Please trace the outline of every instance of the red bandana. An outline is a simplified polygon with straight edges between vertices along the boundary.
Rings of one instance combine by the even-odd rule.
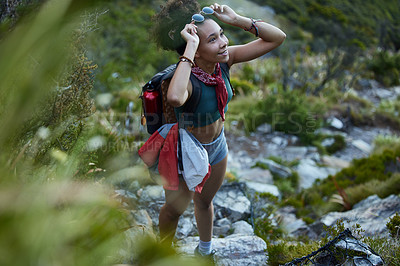
[[[223,121],[225,120],[224,110],[227,103],[228,98],[228,94],[226,86],[224,81],[222,77],[221,69],[219,63],[217,63],[215,72],[211,75],[207,73],[203,70],[200,68],[196,66],[192,68],[192,73],[201,81],[206,85],[209,86],[215,86],[216,93],[218,106],[218,109]]]

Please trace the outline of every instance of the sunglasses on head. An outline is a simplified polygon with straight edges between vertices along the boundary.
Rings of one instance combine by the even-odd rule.
[[[214,13],[214,10],[212,8],[208,7],[204,7],[200,12],[201,13],[194,14],[192,17],[192,21],[199,22],[203,22],[205,19],[203,15],[210,15]]]

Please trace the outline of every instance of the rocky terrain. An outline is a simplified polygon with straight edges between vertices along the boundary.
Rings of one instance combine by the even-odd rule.
[[[267,257],[265,241],[254,235],[254,218],[268,215],[273,223],[280,226],[289,236],[307,236],[311,239],[317,239],[323,235],[323,225],[331,226],[335,224],[337,220],[342,219],[347,227],[358,224],[364,229],[366,236],[388,236],[386,224],[390,217],[400,210],[400,197],[396,194],[383,199],[375,195],[371,196],[357,204],[349,211],[328,213],[309,226],[301,219],[296,217],[294,207],[284,207],[271,214],[266,214],[264,210],[271,202],[255,201],[255,192],[272,194],[278,198],[282,198],[280,191],[273,183],[273,174],[284,178],[290,176],[292,171],[296,171],[300,178],[300,188],[309,188],[315,180],[325,178],[329,175],[333,174],[350,165],[352,159],[366,157],[371,153],[374,138],[379,135],[391,135],[395,133],[389,129],[383,128],[358,128],[345,123],[340,117],[329,117],[327,121],[329,126],[322,129],[325,133],[333,134],[341,134],[346,139],[346,148],[330,156],[321,156],[316,147],[308,146],[300,146],[297,137],[272,131],[270,125],[264,124],[249,136],[236,132],[226,132],[230,152],[227,171],[236,177],[234,182],[226,181],[214,199],[215,213],[213,246],[217,251],[218,265],[266,265]],[[122,197],[133,199],[139,203],[138,209],[132,212],[137,223],[148,233],[153,235],[157,234],[158,213],[164,201],[164,193],[161,186],[154,185],[145,187],[137,187],[130,191],[122,189],[115,191]],[[193,213],[193,206],[191,204],[180,220],[176,236],[178,250],[184,254],[192,255],[198,241],[197,231]],[[368,89],[362,97],[366,97],[372,102],[377,103],[383,99],[389,99],[400,95],[400,87],[388,90],[376,86]],[[266,158],[271,156],[279,157],[286,161],[298,160],[298,164],[291,168],[279,164]],[[268,166],[268,171],[254,166],[256,162],[260,162]],[[133,229],[132,237],[139,233]],[[372,86],[370,82],[364,86]]]

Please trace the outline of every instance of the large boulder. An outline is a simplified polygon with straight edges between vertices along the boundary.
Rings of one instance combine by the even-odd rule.
[[[391,216],[400,211],[400,196],[392,195],[384,199],[380,199],[377,195],[373,195],[353,206],[353,209],[345,212],[332,212],[322,217],[320,221],[327,226],[333,226],[339,219],[343,219],[344,225],[349,228],[358,223],[364,231],[365,236],[373,236],[377,235],[386,236],[388,235],[386,224],[389,220]]]
[[[216,218],[219,219],[223,218],[227,218],[233,222],[245,219],[250,216],[250,211],[251,203],[244,193],[244,189],[240,185],[228,185],[222,186],[215,196],[213,201],[215,208]]]
[[[285,264],[285,266],[300,265],[304,265],[310,262],[314,265],[344,265],[365,266],[363,265],[379,266],[384,265],[384,260],[367,245],[356,238],[352,235],[350,230],[346,229],[336,237],[317,250],[300,258],[296,258],[290,262]]]
[[[216,265],[223,266],[233,265],[237,266],[252,265],[267,265],[267,260],[268,258],[266,250],[267,246],[264,240],[256,236],[241,235],[235,234],[224,238],[213,238],[212,248],[216,250],[215,259],[216,257]],[[182,255],[193,256],[193,252],[199,241],[199,237],[188,237],[177,242],[178,250]]]

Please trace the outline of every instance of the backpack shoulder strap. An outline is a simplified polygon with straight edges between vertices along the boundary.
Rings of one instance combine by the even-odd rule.
[[[177,64],[172,64],[163,70],[159,72],[152,77],[150,81],[145,84],[142,89],[144,91],[155,89],[157,89],[161,84],[164,80],[172,78],[172,76],[173,76],[177,66]]]
[[[229,67],[227,63],[221,63],[220,65],[221,69],[228,79],[230,86],[232,90],[233,95],[235,95],[235,91],[234,88],[231,83],[230,78]]]
[[[221,63],[220,66],[225,75],[229,78],[227,79],[230,79],[229,68],[228,64],[226,63]]]
[[[202,82],[198,79],[191,73],[190,76],[190,80],[192,84],[192,93],[190,97],[185,104],[184,107],[183,111],[186,113],[193,113],[196,111],[200,101],[202,93],[201,83]]]

